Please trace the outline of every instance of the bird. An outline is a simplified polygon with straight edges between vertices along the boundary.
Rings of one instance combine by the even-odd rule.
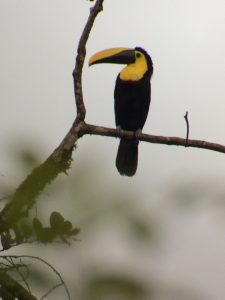
[[[115,123],[119,133],[121,130],[134,131],[134,137],[129,139],[121,136],[116,158],[116,166],[119,174],[131,177],[136,173],[138,162],[138,150],[139,138],[147,118],[151,99],[151,82],[150,82],[153,72],[153,63],[150,55],[142,47],[136,47],[134,48],[112,48],[100,51],[91,56],[88,63],[90,67],[95,64],[104,63],[124,64],[126,65],[117,76],[114,93],[114,101]],[[104,79],[102,79],[103,83],[104,86]]]

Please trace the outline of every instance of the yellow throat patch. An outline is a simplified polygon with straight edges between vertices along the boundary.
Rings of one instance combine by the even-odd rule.
[[[120,79],[126,81],[139,81],[144,75],[148,69],[148,67],[146,59],[144,55],[139,51],[135,51],[136,59],[135,63],[127,65],[120,73]]]

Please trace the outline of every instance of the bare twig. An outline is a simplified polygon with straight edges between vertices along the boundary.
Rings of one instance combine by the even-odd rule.
[[[67,296],[69,300],[71,300],[70,294],[68,288],[61,275],[52,265],[43,259],[39,257],[30,255],[6,255],[4,256],[0,256],[0,258],[2,258],[8,260],[9,258],[9,257],[13,259],[17,259],[28,258],[40,261],[41,262],[48,266],[52,271],[56,274],[60,281],[60,286],[61,284],[64,288]]]
[[[28,282],[26,277],[20,269],[17,264],[15,264],[15,268],[17,271],[17,272],[21,278],[25,285],[29,293],[31,294],[31,290]],[[25,266],[25,264],[22,265]],[[18,281],[19,283],[19,280]]]
[[[178,137],[159,136],[155,135],[150,135],[142,133],[139,137],[139,140],[151,143],[160,144],[179,146],[186,146],[186,139]],[[118,131],[115,129],[104,127],[88,124],[83,124],[81,132],[81,136],[87,134],[104,136],[113,137],[118,137]],[[215,151],[222,153],[225,153],[225,145],[199,140],[189,139],[188,142],[188,147],[200,148]],[[120,135],[120,136],[132,139],[133,138],[134,138],[133,132],[121,130]]]
[[[50,289],[48,289],[50,290],[46,292],[40,299],[41,300],[42,300],[47,297],[56,289],[61,286],[62,286],[62,283],[60,283],[55,285]]]
[[[186,140],[185,147],[189,146],[188,145],[189,135],[189,124],[188,115],[188,111],[186,111],[186,113],[184,117],[184,118],[186,122],[187,131],[186,132]]]
[[[83,99],[82,84],[82,70],[84,61],[86,54],[86,45],[89,35],[94,23],[94,21],[99,12],[102,11],[103,7],[103,1],[105,0],[97,0],[93,8],[90,9],[90,14],[88,19],[81,36],[78,46],[77,51],[76,64],[73,73],[74,85],[74,89],[77,111],[76,124],[77,124],[82,121],[84,121],[85,117],[86,111]]]

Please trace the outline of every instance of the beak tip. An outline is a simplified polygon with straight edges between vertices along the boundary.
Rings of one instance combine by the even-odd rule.
[[[89,67],[96,63],[95,60],[94,61],[92,56],[88,61],[88,67]]]

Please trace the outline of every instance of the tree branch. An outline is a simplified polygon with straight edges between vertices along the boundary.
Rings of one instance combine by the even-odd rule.
[[[15,299],[26,300],[37,300],[37,298],[35,297],[21,285],[15,280],[5,272],[0,272],[0,285],[4,290],[2,292],[7,293]],[[1,293],[1,290],[0,292]]]
[[[88,39],[96,17],[103,9],[103,4],[104,0],[97,0],[94,6],[90,9],[90,13],[89,17],[85,26],[78,44],[76,62],[75,67],[73,71],[73,77],[75,98],[77,113],[76,118],[70,130],[60,144],[55,150],[50,157],[55,163],[62,162],[67,156],[71,157],[72,152],[75,144],[79,136],[80,131],[84,121],[86,113],[83,97],[82,86],[82,72],[84,61],[86,54],[86,44]]]
[[[185,138],[176,137],[162,136],[152,135],[141,133],[138,140],[150,143],[170,145],[179,146],[199,148],[215,151],[222,153],[225,153],[225,145],[221,145],[221,144],[204,141],[202,140],[188,139],[188,146],[186,143],[187,139]],[[80,137],[86,134],[103,136],[114,137],[123,137],[133,139],[131,138],[136,138],[134,134],[134,132],[129,131],[121,130],[119,134],[117,129],[110,128],[99,126],[83,123],[79,137]]]
[[[83,99],[82,86],[82,70],[86,53],[86,44],[90,33],[94,23],[94,21],[99,12],[103,10],[103,1],[105,0],[97,0],[93,8],[90,9],[90,14],[78,44],[76,61],[75,68],[73,72],[74,85],[74,89],[77,111],[77,115],[75,124],[77,124],[85,119],[86,111]]]
[[[0,256],[0,258],[5,259],[11,258],[12,259],[18,259],[20,260],[24,258],[25,259],[29,259],[36,260],[43,263],[44,264],[54,272],[58,278],[60,282],[60,284],[56,287],[62,286],[64,287],[66,295],[68,299],[69,300],[71,300],[71,296],[70,295],[69,290],[60,273],[49,263],[45,260],[37,256],[29,255],[2,255],[4,256]],[[26,295],[30,295],[30,293],[28,294],[28,291],[21,286],[21,293],[23,292],[25,296]],[[19,295],[14,295],[19,299],[23,300],[24,299],[30,300],[34,300],[37,298],[35,298],[31,295],[33,298],[21,298],[17,296]],[[5,277],[2,278],[0,275],[0,283],[1,285],[1,280],[5,280]],[[9,276],[4,272],[3,276],[7,275],[10,279],[11,277]],[[16,282],[18,285],[18,289],[20,286],[20,285]],[[51,289],[50,291],[54,290],[55,289]],[[11,282],[14,282],[14,279],[12,279],[13,281]],[[1,271],[0,274],[1,276]]]
[[[77,116],[71,128],[60,144],[47,159],[46,161],[32,171],[32,172],[21,184],[16,191],[11,200],[0,213],[0,226],[3,230],[10,227],[14,223],[17,221],[24,209],[32,208],[34,200],[45,187],[49,183],[53,181],[60,173],[65,172],[70,167],[72,152],[75,146],[75,144],[79,136],[83,125],[86,112],[83,99],[82,86],[82,70],[86,52],[86,45],[88,38],[96,17],[103,8],[103,0],[97,0],[93,8],[91,8],[89,17],[83,31],[78,45],[75,69],[74,69],[73,73],[74,87],[77,111]]]

